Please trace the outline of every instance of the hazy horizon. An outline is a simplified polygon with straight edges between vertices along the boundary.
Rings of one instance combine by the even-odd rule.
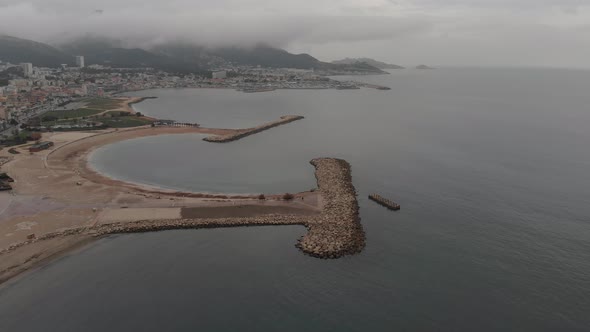
[[[172,41],[179,41],[211,46],[247,46],[262,42],[296,53],[308,53],[323,61],[330,61],[348,57],[369,57],[385,62],[406,65],[425,64],[448,67],[530,67],[589,68],[587,60],[590,55],[590,4],[580,0],[474,0],[399,0],[352,0],[284,1],[256,0],[246,1],[230,0],[206,1],[170,0],[164,3],[153,0],[132,0],[124,1],[104,0],[99,3],[86,1],[58,0],[0,0],[0,33],[55,44],[90,34],[123,40],[127,46],[146,47]]]

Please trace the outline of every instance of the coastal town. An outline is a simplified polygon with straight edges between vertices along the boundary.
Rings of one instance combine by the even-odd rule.
[[[181,228],[202,228],[262,225],[303,225],[308,231],[295,246],[308,255],[321,258],[335,258],[359,253],[365,245],[365,238],[358,214],[358,205],[348,162],[339,159],[320,158],[310,161],[316,169],[317,188],[300,193],[231,195],[221,193],[183,192],[119,181],[94,171],[89,165],[89,155],[101,146],[140,137],[175,134],[205,134],[204,141],[212,143],[228,143],[305,118],[299,115],[283,115],[279,118],[250,128],[235,129],[202,127],[199,123],[188,123],[150,117],[139,112],[133,105],[157,97],[148,95],[139,97],[131,92],[154,89],[228,89],[247,94],[289,90],[328,89],[345,91],[365,89],[383,91],[391,88],[352,80],[350,76],[376,73],[368,72],[343,66],[304,69],[238,65],[225,62],[206,71],[169,71],[148,67],[127,67],[92,64],[86,65],[85,56],[74,56],[74,66],[42,67],[30,62],[12,63],[0,61],[0,179],[0,209],[5,220],[0,229],[7,237],[0,239],[0,254],[4,259],[0,267],[0,283],[46,259],[79,245],[108,234],[153,231]]]
[[[88,156],[99,147],[120,141],[149,136],[177,134],[205,134],[204,141],[214,143],[228,143],[305,118],[298,115],[287,115],[251,128],[233,129],[201,127],[198,123],[183,123],[172,120],[150,118],[138,112],[132,105],[154,97],[136,97],[125,94],[134,91],[165,88],[208,88],[231,89],[244,93],[267,93],[280,89],[322,89],[355,90],[363,88],[387,91],[387,87],[333,79],[312,70],[247,67],[238,67],[215,70],[205,74],[177,74],[146,68],[111,68],[95,65],[85,67],[83,56],[77,56],[76,67],[39,68],[30,63],[17,64],[0,63],[0,72],[4,80],[0,89],[1,132],[0,137],[0,190],[4,192],[0,204],[5,220],[0,229],[7,236],[0,240],[0,254],[4,258],[0,268],[0,283],[52,256],[95,238],[114,233],[141,232],[180,228],[202,228],[262,225],[303,225],[309,231],[296,245],[303,253],[320,258],[336,258],[361,252],[366,240],[358,216],[358,206],[348,163],[342,159],[316,158],[310,163],[316,168],[317,188],[300,193],[232,195],[168,190],[119,181],[96,172],[88,164]]]
[[[109,126],[109,121],[100,121],[88,118],[122,106],[108,99],[123,95],[127,92],[150,89],[167,88],[217,88],[234,89],[245,93],[266,92],[282,89],[328,89],[351,90],[363,87],[385,90],[390,88],[351,81],[336,80],[326,76],[329,72],[289,68],[267,68],[247,66],[232,66],[203,73],[172,73],[150,68],[113,68],[102,65],[85,65],[84,56],[75,56],[76,66],[63,65],[59,68],[49,68],[37,67],[32,63],[14,64],[0,61],[0,140],[17,141],[21,129],[34,128],[46,130],[61,130],[103,128]],[[119,114],[112,113],[106,115],[115,116]],[[146,124],[139,121],[138,125]]]
[[[177,331],[220,332],[250,331],[435,332],[590,332],[590,133],[590,43],[590,0],[291,0],[275,1],[261,0],[0,0],[0,332],[148,332]]]

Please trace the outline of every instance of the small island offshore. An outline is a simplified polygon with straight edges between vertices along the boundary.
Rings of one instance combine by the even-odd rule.
[[[116,142],[134,138],[159,135],[196,133],[209,135],[203,140],[214,143],[227,143],[304,118],[300,116],[283,116],[278,120],[247,129],[204,128],[196,124],[177,123],[172,121],[156,121],[136,113],[128,105],[142,101],[136,97],[119,100],[119,105],[129,118],[152,123],[128,128],[112,128],[90,131],[43,132],[37,144],[24,144],[0,151],[0,157],[5,163],[1,168],[11,180],[12,195],[10,204],[3,210],[5,219],[0,228],[8,236],[0,239],[0,282],[5,281],[28,269],[96,239],[110,234],[144,232],[178,229],[278,225],[302,225],[309,231],[295,244],[301,251],[311,256],[321,258],[336,258],[360,252],[365,244],[365,236],[360,221],[355,189],[352,184],[350,165],[342,159],[320,158],[312,160],[317,181],[317,189],[302,193],[234,195],[172,191],[114,180],[94,171],[88,164],[88,156],[99,147]]]

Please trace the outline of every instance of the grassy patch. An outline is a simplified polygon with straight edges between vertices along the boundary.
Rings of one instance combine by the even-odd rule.
[[[52,111],[47,113],[43,115],[42,120],[45,122],[50,122],[65,119],[73,119],[87,117],[95,115],[101,113],[105,111],[119,108],[123,106],[123,101],[121,100],[106,98],[92,98],[84,100],[85,107],[73,110],[68,110]]]
[[[108,117],[123,117],[133,115],[129,113],[124,111],[109,111],[103,114],[105,115],[103,116]]]
[[[69,110],[51,111],[46,113],[42,116],[43,121],[54,121],[58,119],[69,119],[80,118],[84,117],[98,114],[105,111],[104,110],[91,108],[81,108],[74,110]]]
[[[145,118],[134,116],[124,116],[120,117],[101,117],[94,119],[97,121],[102,123],[107,126],[114,128],[122,128],[142,126],[151,124],[153,122],[150,120]]]
[[[132,115],[118,116],[113,117],[109,115],[105,116],[101,115],[96,117],[89,118],[85,120],[79,119],[64,120],[43,122],[43,125],[48,127],[55,126],[82,125],[82,128],[77,130],[104,129],[104,127],[119,128],[137,127],[151,124],[153,121],[149,119]],[[76,130],[74,127],[72,130]]]

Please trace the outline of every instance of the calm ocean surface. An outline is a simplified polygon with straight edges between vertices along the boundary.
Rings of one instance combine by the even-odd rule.
[[[386,76],[358,77],[354,79],[390,86],[392,91],[362,90],[342,91],[328,90],[282,91],[248,94],[227,90],[159,90],[139,92],[135,95],[160,97],[135,105],[140,112],[156,117],[201,123],[205,127],[239,128],[253,126],[289,114],[305,115],[305,119],[227,144],[206,143],[197,135],[158,136],[121,142],[99,149],[90,159],[95,168],[116,178],[175,189],[233,193],[275,193],[304,191],[316,186],[310,159],[322,156],[342,157],[351,163],[368,245],[360,255],[328,261],[307,257],[293,247],[304,227],[269,227],[234,229],[174,231],[107,237],[0,288],[0,331],[541,331],[590,331],[590,71],[481,69],[443,69],[431,71],[402,70]],[[401,203],[402,211],[393,213],[368,201],[366,196],[374,191]]]

